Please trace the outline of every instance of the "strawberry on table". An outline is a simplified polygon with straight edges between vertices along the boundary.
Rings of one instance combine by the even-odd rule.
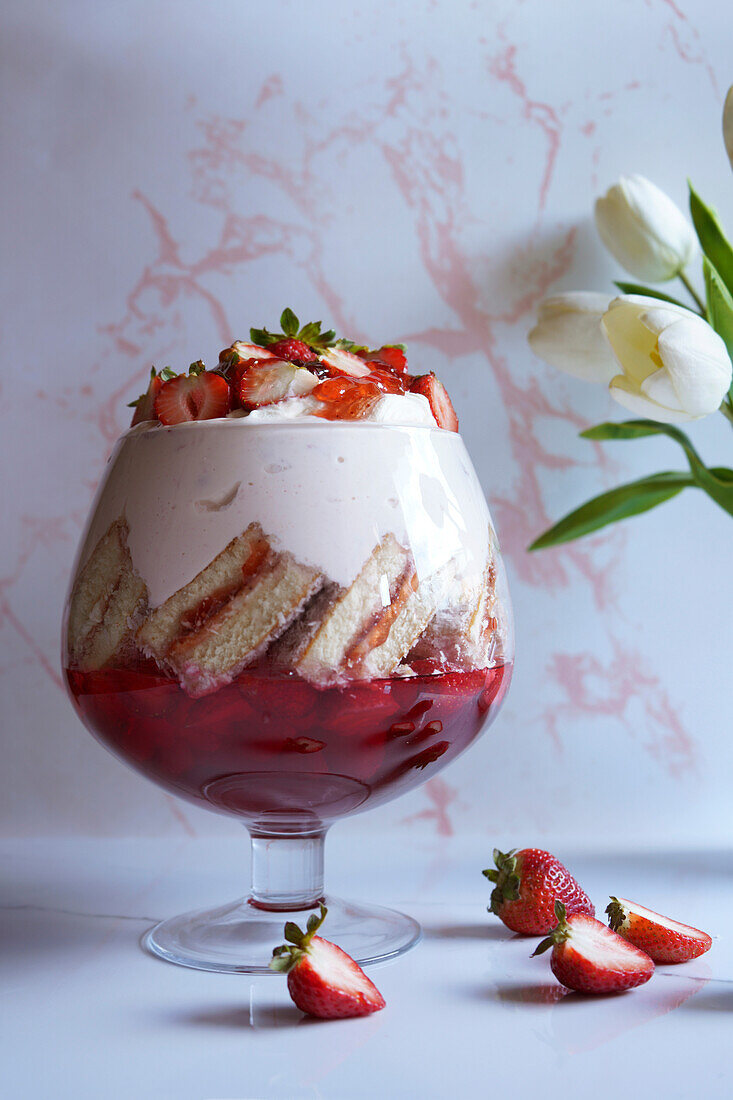
[[[567,915],[564,905],[558,901],[555,905],[555,913],[558,923],[549,936],[538,945],[532,957],[551,949],[550,965],[555,976],[563,985],[578,992],[598,994],[622,992],[643,984],[651,978],[655,968],[653,960],[644,952],[631,944],[595,918],[582,913]]]
[[[437,378],[433,372],[426,375],[417,376],[410,385],[410,392],[417,393],[427,398],[434,417],[439,427],[456,432],[459,430],[459,422],[450,398],[444,386]]]
[[[712,944],[712,938],[703,931],[673,920],[626,899],[612,896],[606,910],[611,930],[648,954],[655,963],[666,964],[687,962],[707,952]]]
[[[545,935],[556,925],[555,902],[560,901],[569,913],[584,913],[594,917],[596,908],[564,865],[552,854],[541,849],[529,848],[518,851],[513,849],[506,853],[494,849],[495,868],[484,870],[483,874],[494,884],[489,910],[499,917],[514,932],[531,935]]]
[[[165,382],[160,389],[154,401],[154,410],[157,417],[165,426],[189,421],[204,420],[225,416],[230,409],[230,391],[226,380],[218,373],[207,371],[200,362],[191,365],[188,375],[178,375]]]
[[[355,1017],[368,1015],[383,1008],[386,1003],[380,992],[354,960],[336,945],[316,935],[327,914],[327,908],[321,904],[319,917],[315,913],[309,917],[305,934],[294,922],[286,922],[284,932],[287,943],[274,949],[270,967],[274,970],[287,973],[288,990],[296,1006],[307,1014],[324,1019]]]

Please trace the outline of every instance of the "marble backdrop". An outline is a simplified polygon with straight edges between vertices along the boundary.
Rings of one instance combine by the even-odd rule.
[[[671,442],[596,445],[577,439],[582,427],[622,412],[602,391],[555,374],[531,356],[525,341],[539,299],[551,289],[605,287],[622,274],[604,254],[589,218],[592,198],[623,172],[641,171],[684,204],[686,176],[733,221],[733,179],[720,136],[721,101],[733,77],[730,23],[724,6],[712,0],[625,0],[563,4],[537,0],[373,0],[353,6],[336,0],[122,0],[114,5],[87,0],[6,0],[3,18],[2,192],[5,251],[2,365],[3,556],[0,571],[0,677],[3,715],[0,826],[5,833],[182,834],[232,832],[235,824],[170,798],[114,761],[85,733],[63,693],[58,656],[59,623],[68,573],[95,485],[151,365],[216,359],[218,350],[253,324],[274,324],[283,305],[370,343],[406,341],[414,369],[436,371],[448,384],[503,542],[516,611],[517,663],[513,689],[497,725],[461,761],[414,793],[347,826],[362,840],[384,829],[425,840],[472,829],[492,840],[535,844],[570,836],[642,846],[731,840],[730,519],[693,491],[638,520],[562,549],[529,556],[524,548],[554,517],[616,482],[682,463]],[[721,419],[693,426],[691,434],[709,461],[730,461],[729,430]]]

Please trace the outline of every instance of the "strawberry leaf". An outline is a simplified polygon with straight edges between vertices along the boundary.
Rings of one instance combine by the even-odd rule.
[[[297,946],[300,945],[303,939],[303,934],[300,928],[293,922],[286,922],[284,930],[284,938],[289,942]]]
[[[300,325],[298,318],[290,308],[286,308],[281,315],[280,322],[282,331],[286,337],[296,337],[299,331]]]

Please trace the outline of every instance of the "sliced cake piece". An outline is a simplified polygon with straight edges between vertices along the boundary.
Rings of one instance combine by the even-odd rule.
[[[253,577],[274,554],[269,541],[258,523],[251,523],[242,534],[236,537],[202,570],[190,581],[149,614],[137,633],[137,642],[146,654],[164,662],[171,646],[183,629],[190,631],[199,621],[203,621],[241,589],[246,580]]]
[[[358,643],[347,656],[347,666],[353,679],[373,679],[388,677],[412,649],[417,641],[429,625],[454,574],[454,563],[449,563],[435,574],[418,583],[415,572],[405,578],[390,608],[390,614]]]
[[[292,669],[299,663],[324,619],[338,598],[344,591],[337,582],[327,581],[306,604],[303,611],[280,637],[268,649],[267,657],[274,667],[280,669]]]
[[[497,630],[496,607],[496,570],[493,561],[487,565],[479,584],[467,584],[465,580],[459,580],[448,588],[448,598],[442,601],[429,625],[409,654],[408,660],[430,658],[438,660],[443,666],[462,669],[484,668],[490,663],[493,651],[493,641]]]
[[[381,616],[388,614],[392,598],[409,571],[415,572],[408,551],[402,547],[392,533],[388,533],[374,549],[354,581],[330,606],[305,648],[298,652],[294,668],[304,679],[323,684],[344,678],[342,667],[350,650],[370,630],[377,627]]]
[[[207,694],[233,679],[243,668],[257,660],[274,639],[284,632],[323,583],[323,576],[316,570],[299,563],[288,553],[276,557],[273,565],[262,569],[255,575],[253,583],[245,585],[201,625],[181,637],[170,646],[165,660],[177,671],[184,688],[195,697]]]
[[[100,669],[129,647],[132,633],[147,604],[147,590],[143,581],[134,570],[127,543],[128,527],[123,516],[114,521],[96,545],[78,576],[70,602],[67,638],[69,660],[73,666],[85,671]]]

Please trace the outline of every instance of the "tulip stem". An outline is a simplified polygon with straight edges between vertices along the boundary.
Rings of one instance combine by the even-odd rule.
[[[733,424],[733,409],[729,403],[728,400],[724,400],[720,406],[720,410],[725,417]]]
[[[705,318],[707,313],[705,304],[699,296],[683,271],[679,272],[679,278],[698,307],[702,316]]]

